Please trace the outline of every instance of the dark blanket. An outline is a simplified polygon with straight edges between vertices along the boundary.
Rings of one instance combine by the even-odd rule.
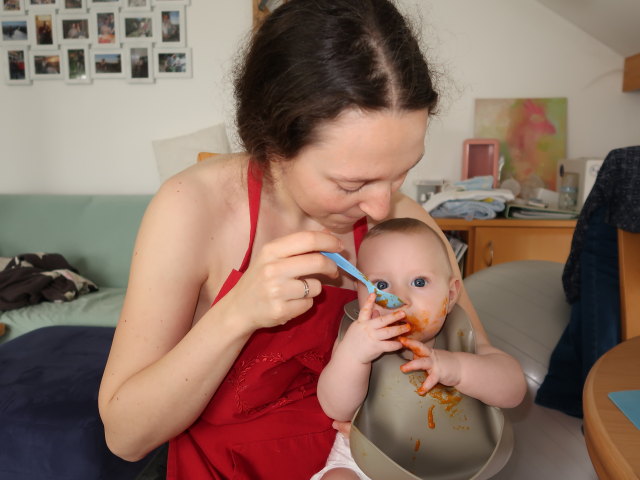
[[[72,300],[81,294],[98,290],[94,283],[79,275],[78,270],[71,266],[63,256],[59,254],[28,253],[10,258],[4,257],[0,259],[0,311],[9,310],[39,303],[43,301],[59,302]]]
[[[137,477],[151,457],[134,463],[124,461],[111,453],[105,442],[103,425],[99,416],[97,402],[99,385],[112,341],[114,328],[102,327],[54,326],[32,331],[0,346],[0,479],[15,480],[129,480]]]

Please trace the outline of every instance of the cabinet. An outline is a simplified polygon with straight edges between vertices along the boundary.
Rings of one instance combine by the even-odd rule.
[[[449,218],[436,218],[436,222],[445,233],[457,232],[457,236],[469,246],[463,264],[463,277],[493,265],[518,260],[544,260],[565,263],[569,253],[576,220],[524,220],[516,219],[468,220]]]

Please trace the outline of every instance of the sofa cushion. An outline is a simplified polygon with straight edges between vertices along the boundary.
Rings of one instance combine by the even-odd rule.
[[[6,342],[23,334],[41,327],[57,325],[116,326],[124,298],[125,288],[110,288],[106,287],[98,291],[81,296],[71,302],[58,303],[46,302],[0,313],[0,322],[7,325],[7,333],[0,338],[0,343]]]
[[[199,153],[205,151],[223,153],[229,153],[231,150],[225,125],[220,123],[212,126],[189,134],[176,137],[152,141],[159,177],[162,182],[184,169],[195,164]]]
[[[0,256],[10,257],[29,252],[59,253],[84,277],[90,279],[99,287],[126,287],[128,279],[135,238],[144,212],[150,200],[151,195],[61,195],[1,194],[0,199]]]

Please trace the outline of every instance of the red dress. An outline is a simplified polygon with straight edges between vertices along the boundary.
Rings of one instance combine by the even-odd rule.
[[[168,459],[167,478],[171,480],[231,479],[255,480],[306,480],[323,467],[335,437],[332,421],[323,412],[315,395],[319,374],[329,359],[343,313],[343,306],[357,297],[355,291],[324,285],[321,294],[315,298],[313,307],[304,314],[279,327],[258,330],[252,335],[199,419],[185,431],[170,442]],[[250,243],[240,269],[231,272],[214,302],[218,301],[235,285],[249,265],[258,217],[262,184],[261,175],[251,173],[247,176],[251,226]],[[354,224],[354,241],[357,249],[367,229],[366,217]]]

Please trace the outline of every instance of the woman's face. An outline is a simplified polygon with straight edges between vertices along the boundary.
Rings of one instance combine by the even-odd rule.
[[[366,215],[377,221],[385,219],[389,214],[392,194],[400,188],[408,172],[422,158],[428,118],[428,110],[404,111],[363,112],[358,110],[347,110],[334,121],[328,122],[319,129],[317,142],[307,147],[294,159],[273,164],[276,181],[280,181],[281,187],[303,212],[329,230],[339,234],[349,231],[357,220]]]
[[[457,298],[459,283],[452,275],[448,259],[438,238],[433,234],[422,232],[388,232],[367,239],[363,242],[358,255],[358,266],[365,276],[380,289],[397,295],[405,304],[398,309],[406,312],[406,321],[413,327],[407,336],[424,342],[434,337],[440,330],[450,309]],[[357,286],[359,302],[362,306],[369,294],[366,288],[359,281]],[[382,314],[384,308],[377,305],[373,308]]]

